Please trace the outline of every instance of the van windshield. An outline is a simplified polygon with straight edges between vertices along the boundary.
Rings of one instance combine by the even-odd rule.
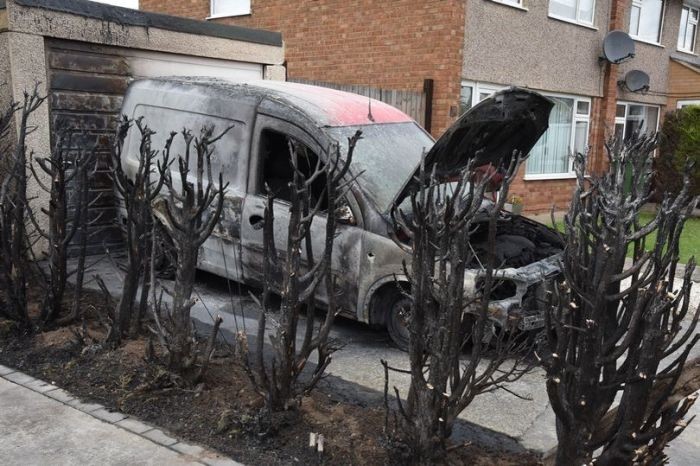
[[[423,153],[429,151],[435,141],[413,121],[408,123],[378,124],[327,128],[331,134],[347,151],[347,138],[352,136],[357,130],[362,130],[362,138],[356,146],[351,167],[353,174],[362,173],[357,180],[381,213],[388,211],[395,197],[419,165]]]

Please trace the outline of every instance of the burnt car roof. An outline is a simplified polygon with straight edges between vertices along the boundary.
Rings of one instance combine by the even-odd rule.
[[[261,80],[237,82],[218,78],[198,77],[161,77],[148,79],[151,81],[179,85],[193,86],[200,88],[207,87],[210,91],[219,93],[226,98],[232,98],[248,96],[257,96],[261,99],[266,99],[281,101],[305,114],[320,126],[338,127],[349,126],[392,123],[413,122],[414,120],[396,108],[377,100],[355,94],[327,88],[287,82]]]

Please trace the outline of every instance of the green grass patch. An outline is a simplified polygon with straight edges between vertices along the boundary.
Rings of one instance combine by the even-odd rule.
[[[700,218],[691,218],[686,221],[685,226],[680,239],[680,263],[686,263],[693,255],[697,259],[700,254]],[[642,213],[640,216],[640,223],[643,225],[651,221],[655,216],[651,213]],[[654,232],[647,237],[647,249],[653,245],[656,238],[656,233]],[[559,231],[564,232],[564,227],[563,221],[558,221],[556,227]],[[628,256],[632,256],[632,251],[628,251]]]

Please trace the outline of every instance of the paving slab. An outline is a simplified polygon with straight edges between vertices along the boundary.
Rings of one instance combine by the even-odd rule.
[[[46,392],[45,395],[63,403],[67,403],[75,399],[71,394],[62,389],[58,388],[58,389]]]
[[[78,398],[68,401],[68,405],[78,410],[82,411],[86,413],[90,413],[99,409],[103,406],[99,404],[87,403],[82,401]]]
[[[100,419],[106,422],[112,423],[116,423],[126,418],[128,416],[120,412],[116,412],[110,411],[104,408],[101,408],[90,412],[91,415]]]
[[[179,442],[170,446],[170,448],[183,454],[192,456],[197,457],[201,455],[206,450],[198,445],[194,445],[183,442]]]
[[[152,429],[145,432],[141,435],[155,442],[165,446],[169,446],[175,444],[178,440],[172,437],[171,437],[159,429]]]
[[[128,417],[115,423],[115,425],[135,433],[141,434],[154,428],[136,419]]]
[[[20,385],[25,385],[36,381],[37,379],[21,372],[14,372],[4,376],[4,378],[10,381]]]
[[[200,460],[208,466],[242,466],[241,464],[233,460],[227,458],[219,457],[215,457],[211,458],[204,458]]]
[[[12,368],[2,365],[0,365],[0,376],[4,376],[11,373],[16,372],[16,370]]]
[[[154,443],[133,433],[104,422],[58,401],[4,379],[0,378],[0,436],[0,456],[3,466],[45,465],[60,466],[87,465],[115,466],[120,465],[149,466],[164,465],[175,466],[201,464],[170,449]]]
[[[35,380],[23,385],[28,388],[34,391],[41,393],[46,393],[58,389],[58,387],[52,384],[43,381],[37,379]]]

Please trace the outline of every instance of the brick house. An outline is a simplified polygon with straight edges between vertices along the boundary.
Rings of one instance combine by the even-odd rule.
[[[568,152],[592,147],[592,170],[604,166],[603,147],[604,136],[614,131],[628,133],[635,129],[656,129],[666,109],[676,108],[675,94],[690,102],[697,95],[698,59],[696,46],[699,0],[423,0],[389,0],[381,2],[366,0],[310,0],[294,2],[275,0],[139,0],[141,9],[212,21],[281,31],[285,41],[288,78],[420,90],[426,77],[434,81],[431,133],[438,137],[460,113],[498,89],[513,85],[530,87],[552,97],[556,103],[548,132],[538,143],[512,190],[524,198],[527,212],[547,211],[553,204],[561,208],[567,204],[574,181]],[[634,40],[637,55],[619,66],[599,60],[604,37],[611,30],[627,31]],[[650,77],[649,93],[628,92],[619,82],[633,69],[645,71]]]

